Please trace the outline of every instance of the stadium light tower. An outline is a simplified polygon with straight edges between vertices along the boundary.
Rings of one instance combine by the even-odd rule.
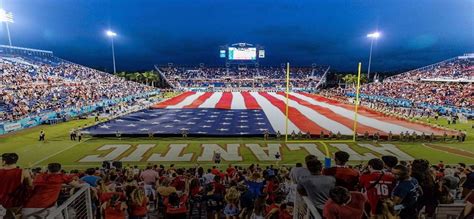
[[[113,66],[113,72],[115,75],[116,71],[115,57],[114,48],[114,37],[118,36],[117,35],[116,33],[110,30],[108,30],[107,29],[106,34],[111,40],[112,50]]]
[[[11,12],[7,12],[2,8],[0,8],[0,22],[4,22],[5,23],[8,37],[9,45],[12,46],[11,38],[9,28],[9,23],[14,23],[13,18],[13,14]]]
[[[381,35],[381,33],[377,31],[372,33],[367,34],[367,37],[371,39],[371,43],[369,57],[368,69],[367,78],[368,82],[370,79],[370,74],[371,64],[371,60],[373,44],[374,40],[378,39]]]

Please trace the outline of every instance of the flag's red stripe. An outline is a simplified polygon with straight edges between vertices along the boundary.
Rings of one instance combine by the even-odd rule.
[[[301,130],[303,132],[308,132],[315,134],[315,133],[319,133],[322,131],[326,133],[330,131],[325,129],[313,122],[307,117],[296,109],[296,108],[289,106],[288,109],[288,116],[289,120],[295,124],[297,128]],[[285,102],[274,97],[265,92],[260,92],[258,93],[267,99],[282,112],[285,114],[286,112],[286,104]]]
[[[359,106],[358,111],[359,114],[381,121],[387,122],[405,127],[411,129],[417,130],[429,134],[433,133],[437,135],[442,135],[445,131],[441,129],[439,129],[421,124],[410,122],[403,119],[399,119],[395,117],[388,116],[378,112],[362,106]],[[300,93],[317,101],[324,102],[333,105],[345,108],[346,109],[354,111],[354,106],[330,99],[317,95],[304,93]],[[447,134],[456,134],[450,131],[446,131]],[[397,132],[393,134],[398,134]]]
[[[325,107],[314,105],[304,100],[298,98],[292,95],[287,96],[291,100],[296,101],[296,102],[313,110],[324,116],[345,126],[352,130],[353,130],[354,121],[340,115]],[[378,132],[380,134],[389,134],[377,129],[369,126],[364,125],[358,122],[357,125],[357,132],[359,133],[363,133],[367,132],[373,134]],[[287,95],[283,92],[279,92],[277,93],[283,96]],[[333,132],[335,132],[334,129]]]
[[[249,109],[261,109],[260,105],[258,103],[254,97],[248,92],[241,92],[242,97],[243,96],[246,108]]]
[[[220,109],[231,109],[231,105],[233,96],[231,92],[223,92],[223,93],[220,99],[216,105],[215,108]]]
[[[168,106],[172,106],[177,104],[184,100],[187,97],[192,95],[196,93],[197,92],[186,92],[184,93],[179,95],[175,97],[159,103],[154,105],[152,108],[165,108]]]
[[[190,104],[186,106],[182,107],[185,108],[197,108],[202,104],[211,96],[212,96],[213,93],[211,92],[205,92],[204,94],[200,96]]]

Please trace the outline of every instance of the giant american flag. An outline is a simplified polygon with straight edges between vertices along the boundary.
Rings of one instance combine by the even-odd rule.
[[[222,136],[241,136],[260,135],[268,131],[272,134],[278,132],[286,134],[286,93],[282,92],[185,92],[179,95],[155,104],[152,108],[129,114],[89,128],[84,131],[94,135],[111,135],[117,133],[135,135],[159,134],[166,135],[179,135],[184,131],[191,135]],[[318,135],[322,132],[327,133],[340,133],[344,135],[352,135],[354,127],[354,106],[323,97],[318,95],[300,92],[291,92],[288,96],[288,133],[295,132],[309,133]],[[360,106],[358,113],[357,126],[357,132],[361,134],[365,133],[386,135],[390,132],[397,135],[401,132],[433,134],[441,135],[443,130],[425,125],[391,117]]]

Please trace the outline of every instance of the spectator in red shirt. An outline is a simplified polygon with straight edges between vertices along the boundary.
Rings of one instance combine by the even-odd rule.
[[[370,207],[371,215],[373,216],[381,214],[380,207],[380,202],[384,199],[390,198],[392,190],[395,184],[395,179],[393,175],[389,173],[383,171],[384,165],[383,161],[377,158],[375,158],[368,161],[368,170],[370,171],[364,174],[360,177],[360,185],[366,193]]]
[[[177,172],[178,173],[173,173],[173,175],[172,175],[174,179],[172,181],[170,185],[176,188],[177,191],[184,191],[185,187],[185,177],[182,175],[184,171],[182,169],[178,169]]]
[[[268,194],[267,195],[267,199],[274,201],[276,197],[276,195],[275,193],[278,189],[278,185],[279,183],[277,177],[274,175],[270,176],[269,176],[266,184],[264,189],[264,193]]]
[[[363,209],[366,202],[366,198],[362,193],[358,192],[349,192],[345,187],[337,186],[331,190],[329,194],[330,199],[326,203],[324,207],[323,214],[324,218],[329,219],[360,219],[363,217],[364,213]]]
[[[114,192],[110,192],[112,193],[106,193],[101,197],[103,205],[102,203],[101,209],[103,210],[103,214],[105,219],[125,219],[126,217],[125,210],[126,212],[127,206],[125,202],[126,198],[120,193]]]
[[[353,169],[346,166],[347,161],[348,161],[350,156],[347,152],[343,151],[339,151],[335,153],[335,160],[336,166],[334,167],[328,168],[323,170],[323,175],[332,176],[334,176],[336,180],[336,186],[341,186],[346,188],[351,191],[355,191],[357,186],[359,182],[359,172]]]
[[[230,179],[231,178],[235,175],[236,171],[236,169],[231,165],[233,164],[229,164],[227,169],[226,170],[227,175]]]
[[[144,219],[147,217],[148,209],[148,199],[145,195],[145,192],[140,188],[136,187],[132,192],[131,194],[130,211],[129,219]]]
[[[273,201],[273,200],[268,199],[266,200],[265,213],[265,218],[274,218],[279,216],[280,206],[280,200]]]
[[[211,172],[212,174],[216,175],[220,175],[221,174],[219,169],[215,166],[213,166]]]
[[[185,192],[181,197],[176,193],[174,192],[169,195],[169,197],[165,198],[164,203],[166,207],[166,218],[183,219],[187,218],[186,217],[187,212],[187,208],[186,204],[188,200],[188,197]]]
[[[195,198],[193,197],[201,196],[202,188],[200,182],[198,178],[193,178],[190,182],[190,189],[189,187],[190,193],[190,197]]]
[[[293,217],[293,202],[287,202],[289,203],[284,203],[280,205],[279,216],[280,219],[292,219]]]
[[[221,177],[218,175],[217,174],[214,178],[214,182],[211,184],[213,184],[214,194],[218,194],[222,196],[223,197],[225,193],[225,189],[224,185],[221,184]]]
[[[16,192],[20,189],[26,189],[31,186],[32,182],[31,177],[28,171],[18,168],[16,164],[19,158],[16,153],[3,153],[2,156],[2,167],[0,167],[0,177],[1,181],[0,186],[0,205],[7,209],[17,207],[21,204],[21,197],[15,197]]]
[[[49,163],[48,166],[48,173],[41,173],[36,176],[33,182],[34,189],[29,199],[24,205],[22,209],[22,214],[25,219],[29,218],[46,217],[48,213],[56,209],[56,202],[58,198],[63,184],[68,184],[74,187],[78,188],[82,186],[86,186],[88,184],[80,184],[70,176],[68,176],[60,172],[61,170],[61,165],[58,163]]]

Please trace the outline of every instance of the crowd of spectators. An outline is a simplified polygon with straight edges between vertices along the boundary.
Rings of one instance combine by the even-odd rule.
[[[267,88],[284,87],[286,83],[286,71],[284,68],[272,67],[235,67],[228,68],[216,67],[163,67],[159,69],[164,75],[169,83],[176,88],[183,87],[188,88],[219,87],[242,88]],[[306,88],[313,87],[321,80],[324,73],[328,70],[328,66],[318,66],[314,67],[296,67],[290,69],[290,79],[293,87],[302,88]]]
[[[362,100],[370,105],[389,107],[401,107],[410,108],[419,111],[435,111],[435,109],[449,109],[442,112],[442,114],[464,112],[472,112],[474,104],[474,83],[465,81],[464,82],[442,81],[444,79],[458,79],[462,78],[468,80],[474,76],[474,63],[472,59],[456,59],[444,62],[428,67],[411,71],[386,78],[381,82],[374,82],[365,84],[360,87],[360,92]],[[333,97],[342,97],[355,94],[355,86],[348,85],[344,88],[336,88],[327,90],[322,92],[323,95]]]
[[[360,92],[369,95],[375,95],[389,97],[395,99],[407,100],[412,103],[412,105],[418,106],[422,104],[428,104],[438,106],[447,106],[463,108],[473,107],[474,101],[474,85],[471,83],[455,83],[433,82],[407,81],[393,81],[385,82],[379,83],[370,83],[361,87]]]
[[[153,88],[117,77],[110,74],[65,61],[61,61],[54,64],[45,62],[41,62],[21,57],[0,56],[0,91],[1,96],[0,101],[0,121],[17,120],[32,115],[73,107],[77,108],[91,105],[105,99],[109,99],[120,98],[153,90]]]
[[[2,166],[0,170],[0,214],[7,215],[21,212],[22,218],[36,218],[45,216],[56,208],[64,184],[68,184],[73,189],[87,186],[91,187],[94,213],[95,218],[148,218],[163,216],[167,218],[185,218],[198,215],[209,218],[293,218],[294,208],[297,195],[307,196],[317,212],[327,219],[346,218],[433,218],[438,204],[465,203],[465,210],[457,213],[464,218],[473,218],[474,188],[474,166],[467,166],[462,163],[455,165],[446,165],[441,162],[436,165],[430,164],[427,160],[419,159],[408,162],[399,160],[393,156],[385,156],[369,160],[365,165],[348,166],[349,154],[339,150],[335,155],[335,166],[325,168],[315,155],[308,155],[305,159],[305,168],[300,162],[293,167],[271,165],[266,167],[253,164],[245,168],[230,164],[225,166],[218,164],[207,170],[198,165],[191,168],[178,168],[171,164],[168,168],[157,164],[148,164],[144,170],[136,166],[104,165],[100,168],[90,168],[85,171],[73,170],[69,172],[63,171],[59,163],[50,163],[45,171],[40,168],[30,170],[17,167],[18,156],[14,153],[6,153],[2,155]]]
[[[423,68],[410,71],[387,78],[385,81],[416,81],[424,79],[428,80],[459,79],[474,80],[474,58],[453,58],[455,59],[448,60]]]

